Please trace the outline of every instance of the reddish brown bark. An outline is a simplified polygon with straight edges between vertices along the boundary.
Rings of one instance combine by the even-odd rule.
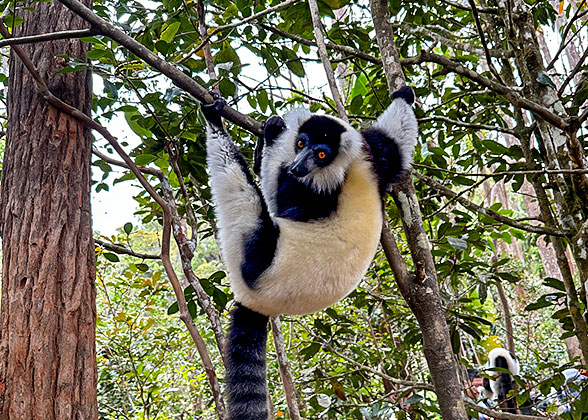
[[[9,119],[3,173],[0,209],[3,246],[2,297],[0,312],[0,420],[43,420],[94,419],[98,417],[96,400],[95,301],[95,260],[90,208],[90,174],[91,134],[79,122],[49,106],[37,92],[30,76],[16,57],[11,56],[8,104]],[[64,40],[23,46],[50,88],[58,97],[89,114],[91,102],[90,71],[83,71],[61,75],[54,73],[64,65],[63,54],[85,61],[88,44],[75,40]],[[49,3],[31,3],[36,10],[24,13],[25,23],[15,29],[15,37],[85,27],[83,21],[57,2]]]

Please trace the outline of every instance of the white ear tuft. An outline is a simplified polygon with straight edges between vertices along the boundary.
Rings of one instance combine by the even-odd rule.
[[[292,110],[288,112],[284,115],[284,120],[289,130],[296,130],[306,121],[313,115],[310,110],[300,107],[302,108],[297,108]]]

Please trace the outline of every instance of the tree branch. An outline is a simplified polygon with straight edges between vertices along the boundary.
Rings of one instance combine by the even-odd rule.
[[[540,227],[518,222],[489,209],[483,207],[470,201],[431,178],[423,174],[413,171],[413,173],[417,178],[436,190],[440,192],[447,197],[454,199],[465,207],[502,223],[521,230],[534,233],[550,235],[561,237],[566,235],[560,231],[544,227]]]
[[[465,67],[460,63],[453,61],[447,57],[426,51],[422,51],[419,55],[406,59],[402,60],[402,65],[408,65],[419,64],[425,62],[433,62],[441,65],[447,70],[461,75],[477,83],[490,89],[499,94],[506,100],[516,107],[527,109],[537,116],[541,118],[565,132],[569,132],[572,128],[570,125],[570,120],[562,118],[545,107],[537,103],[527,99],[515,92],[512,88],[493,81],[483,76],[476,72]]]
[[[418,122],[421,123],[435,121],[441,121],[449,123],[458,126],[480,130],[485,130],[502,132],[508,134],[518,137],[520,135],[516,131],[508,128],[497,126],[493,126],[481,124],[469,123],[451,119],[447,117],[434,115],[435,116],[426,117],[418,119]]]
[[[369,62],[381,65],[382,63],[381,59],[372,56],[354,48],[348,46],[329,43],[324,43],[327,49],[343,52],[347,54],[352,55]],[[263,24],[259,24],[259,26],[266,30],[304,45],[316,47],[317,43],[293,34],[289,33],[278,28]]]
[[[72,30],[56,32],[44,34],[4,39],[0,40],[0,47],[12,45],[18,45],[48,41],[65,39],[76,38],[80,38],[95,35],[99,33],[93,29],[84,29],[80,30]]]
[[[287,355],[285,347],[280,318],[279,316],[275,317],[271,317],[270,320],[275,349],[276,353],[281,377],[284,387],[284,391],[291,420],[302,420],[300,413],[298,400],[291,367]]]
[[[135,252],[132,249],[117,245],[95,238],[94,237],[94,242],[103,248],[113,252],[117,254],[129,255],[137,258],[144,259],[161,259],[160,255],[147,254]]]
[[[92,153],[97,157],[105,162],[110,164],[128,169],[130,168],[124,161],[120,161],[109,156],[101,152],[93,146]],[[159,177],[163,176],[163,172],[157,169],[146,167],[140,166],[136,167],[143,173],[153,175]]]
[[[344,120],[348,121],[345,108],[338,89],[334,75],[333,69],[329,59],[322,30],[322,25],[316,0],[308,0],[315,38],[317,43],[319,55],[323,65],[339,117]]]
[[[106,36],[114,40],[153,67],[168,77],[176,86],[185,91],[201,102],[209,104],[215,101],[208,91],[177,67],[169,63],[156,55],[143,45],[98,16],[91,10],[76,0],[58,0],[64,5],[90,24],[96,30],[101,34]],[[250,117],[237,111],[229,106],[225,106],[221,112],[222,116],[226,119],[258,136],[262,134],[261,124]]]

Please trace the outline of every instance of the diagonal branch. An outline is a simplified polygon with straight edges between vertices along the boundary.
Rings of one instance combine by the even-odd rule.
[[[554,113],[547,108],[537,103],[523,97],[516,92],[510,87],[504,85],[493,81],[478,73],[472,70],[467,68],[462,64],[440,55],[426,51],[422,51],[416,56],[402,60],[402,65],[410,65],[419,64],[425,62],[433,62],[442,66],[447,70],[463,76],[477,83],[490,89],[499,94],[506,100],[516,107],[523,108],[531,111],[534,115],[539,117],[565,132],[570,132],[573,128],[570,124],[570,119],[565,119]]]
[[[497,221],[518,229],[534,233],[551,235],[561,237],[566,235],[561,231],[545,227],[540,227],[522,223],[474,203],[436,181],[432,178],[420,173],[413,171],[413,174],[420,180],[434,189],[438,191],[447,197],[455,200],[467,208]]]
[[[101,34],[106,36],[114,40],[153,67],[168,77],[176,86],[192,95],[196,99],[203,103],[212,103],[214,100],[208,91],[180,69],[159,57],[143,45],[98,16],[90,9],[76,0],[58,0],[63,4],[86,21],[96,30]],[[221,112],[224,118],[249,131],[256,135],[262,135],[261,124],[252,118],[246,115],[241,113],[226,105]]]

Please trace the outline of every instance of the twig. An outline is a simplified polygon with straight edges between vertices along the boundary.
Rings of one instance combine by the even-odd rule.
[[[285,347],[280,318],[279,317],[271,317],[270,321],[278,363],[283,384],[289,412],[291,420],[302,420],[300,413],[298,401],[290,364],[287,357],[287,353]]]
[[[545,227],[535,226],[518,222],[492,210],[483,207],[470,201],[463,197],[461,197],[455,192],[429,177],[413,170],[413,174],[428,185],[449,198],[454,199],[467,208],[505,224],[518,229],[534,233],[551,235],[561,237],[566,235],[561,231]]]
[[[121,246],[117,245],[95,238],[94,237],[94,242],[103,248],[111,251],[118,254],[130,255],[131,256],[142,259],[161,259],[160,255],[147,254],[141,253],[136,252],[131,249]]]
[[[577,6],[577,10],[567,24],[562,35],[562,41],[558,50],[546,68],[546,71],[551,69],[553,67],[559,56],[564,49],[567,44],[566,39],[568,34],[572,27],[574,22],[580,17],[587,13],[585,12],[580,13],[586,1],[587,0],[582,0]]]
[[[567,86],[578,72],[583,68],[583,64],[586,59],[588,56],[588,47],[583,54],[579,59],[577,63],[570,73],[566,78],[560,87],[557,93],[558,97],[562,96]]]
[[[44,34],[4,39],[0,40],[0,47],[12,45],[18,45],[48,41],[92,36],[99,33],[93,29],[83,29],[81,30],[72,30],[56,32]]]
[[[322,62],[327,78],[329,85],[337,110],[339,117],[344,120],[348,121],[345,108],[338,89],[335,78],[333,69],[329,59],[322,30],[322,25],[316,0],[308,0],[310,12],[313,24],[313,28],[320,58]]]
[[[19,45],[10,46],[18,56],[30,73],[39,92],[45,100],[56,108],[74,118],[87,127],[96,130],[109,142],[137,178],[141,184],[149,194],[161,207],[163,214],[163,226],[161,252],[161,259],[177,299],[181,318],[190,333],[199,353],[210,384],[215,401],[217,414],[223,420],[227,418],[219,383],[207,349],[206,344],[197,329],[188,310],[183,290],[170,259],[170,247],[171,217],[169,208],[161,197],[148,182],[140,170],[122,148],[114,136],[105,128],[76,108],[65,103],[51,93],[33,63]],[[0,34],[5,38],[10,38],[10,34],[4,24],[0,22]]]
[[[124,161],[120,161],[116,159],[110,157],[104,154],[97,149],[93,147],[92,153],[100,159],[107,163],[117,166],[126,168],[127,169],[131,169]],[[153,175],[159,177],[164,175],[160,170],[141,166],[136,167],[143,173]]]
[[[455,125],[463,127],[481,130],[497,131],[512,135],[519,138],[519,134],[514,130],[507,128],[498,126],[494,126],[482,124],[469,123],[451,119],[447,117],[443,116],[433,115],[435,116],[426,117],[418,119],[418,122],[421,123],[433,121],[441,121],[449,123]]]
[[[348,46],[329,43],[325,43],[326,48],[329,49],[338,51],[355,56],[366,61],[376,64],[382,64],[381,59],[372,56],[354,48]],[[288,38],[303,45],[312,46],[317,46],[317,43],[294,34],[289,33],[279,28],[263,24],[259,24],[259,26],[266,30],[274,33],[286,38]]]
[[[442,2],[447,4],[453,7],[460,9],[460,10],[471,11],[471,9],[465,5],[463,5],[459,3],[448,0],[441,0]],[[481,13],[498,14],[498,9],[496,8],[486,7],[484,8],[478,8],[478,11]]]
[[[471,402],[464,399],[464,403],[468,408],[478,412],[495,419],[506,420],[545,420],[545,417],[526,415],[513,414],[505,412],[493,410],[488,408],[483,407]],[[556,420],[562,420],[561,417],[555,414],[551,414],[549,418]]]

